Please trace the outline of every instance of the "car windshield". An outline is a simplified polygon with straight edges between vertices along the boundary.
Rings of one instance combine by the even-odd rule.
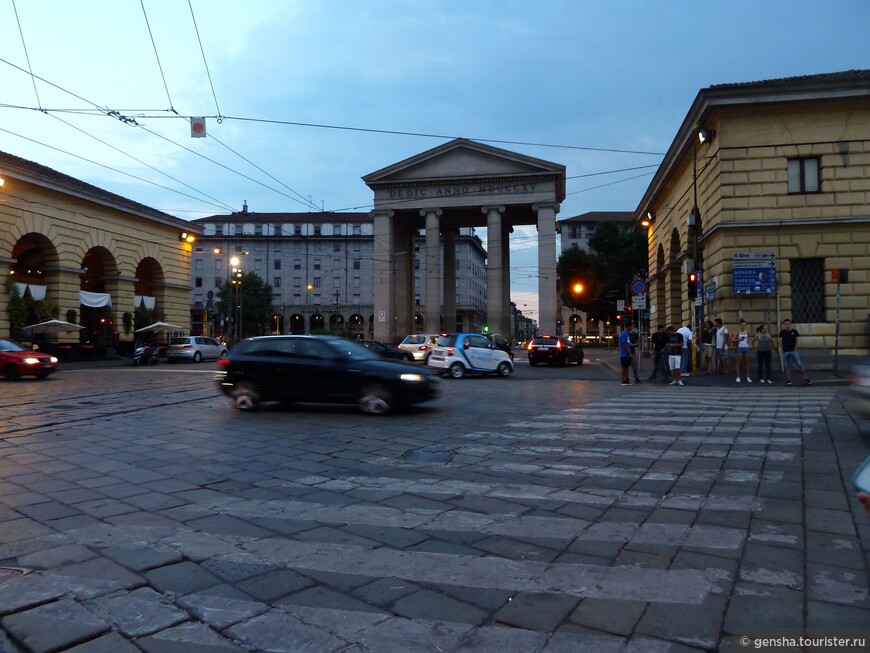
[[[332,347],[340,352],[342,357],[345,357],[350,360],[382,360],[381,356],[374,351],[353,341],[341,338],[326,338],[325,341]]]
[[[19,351],[30,351],[30,349],[26,348],[19,344],[13,341],[7,340],[0,340],[0,351],[8,352]]]
[[[456,341],[456,337],[452,335],[443,335],[436,338],[435,341],[436,346],[444,347],[448,347],[455,346]]]
[[[170,344],[173,345],[184,345],[188,344],[189,341],[187,337],[174,337],[176,338],[172,338]]]

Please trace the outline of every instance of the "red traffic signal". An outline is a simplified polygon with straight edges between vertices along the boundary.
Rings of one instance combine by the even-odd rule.
[[[689,299],[696,299],[698,295],[698,283],[699,277],[697,272],[692,272],[688,274],[687,285],[687,291]]]

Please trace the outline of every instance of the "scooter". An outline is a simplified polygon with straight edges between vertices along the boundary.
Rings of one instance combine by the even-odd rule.
[[[161,351],[159,346],[141,345],[135,348],[133,356],[133,366],[140,366],[150,364],[155,365],[159,363]]]

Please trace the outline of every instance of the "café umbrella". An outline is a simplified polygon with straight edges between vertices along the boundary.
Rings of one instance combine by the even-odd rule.
[[[31,338],[35,335],[45,335],[62,333],[83,330],[83,326],[60,320],[53,319],[26,326],[20,329],[21,338]]]
[[[135,330],[135,333],[163,333],[175,331],[182,331],[184,327],[168,323],[158,321],[142,328]]]

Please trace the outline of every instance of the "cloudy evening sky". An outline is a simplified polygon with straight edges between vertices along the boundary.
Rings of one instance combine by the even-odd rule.
[[[566,165],[569,180],[559,219],[597,210],[634,210],[659,163],[700,87],[870,67],[870,4],[867,0],[639,1],[273,0],[0,0],[0,148],[187,220],[240,209],[245,200],[252,211],[369,210],[373,198],[359,177],[457,137],[466,137]],[[512,236],[512,298],[534,315],[532,292],[537,289],[534,231],[519,231]],[[187,116],[207,116],[208,139],[191,139]],[[135,120],[135,125],[105,114],[110,111]]]

